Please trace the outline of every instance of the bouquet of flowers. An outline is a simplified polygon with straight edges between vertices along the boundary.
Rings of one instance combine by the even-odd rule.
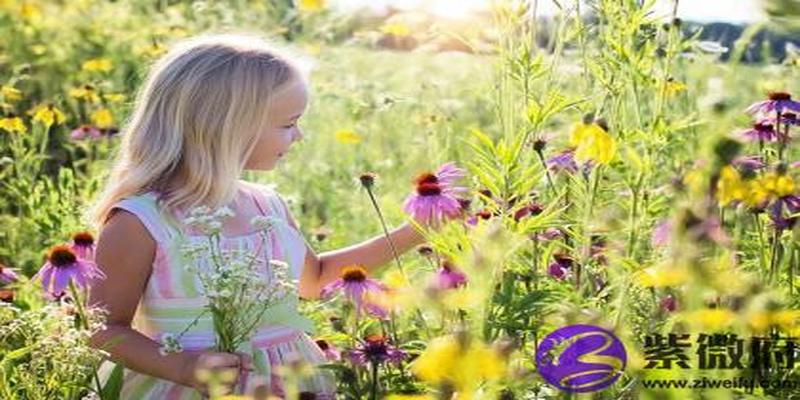
[[[203,206],[192,209],[183,223],[199,230],[206,240],[195,243],[187,242],[181,248],[181,253],[185,260],[187,268],[198,276],[208,303],[202,315],[207,312],[212,316],[216,339],[215,350],[222,352],[235,352],[240,345],[249,340],[269,308],[282,302],[296,290],[296,283],[290,279],[289,267],[284,261],[270,260],[267,267],[261,267],[259,255],[268,239],[268,233],[276,225],[273,217],[256,216],[249,222],[258,231],[261,240],[254,252],[237,249],[224,249],[221,245],[221,232],[224,219],[231,217],[235,214],[226,207],[215,210]],[[166,353],[182,351],[179,339],[193,324],[176,336],[167,335],[163,341],[162,351]]]

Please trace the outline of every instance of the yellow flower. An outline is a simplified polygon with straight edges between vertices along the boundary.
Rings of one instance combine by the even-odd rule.
[[[33,4],[29,2],[23,2],[20,8],[20,14],[23,19],[31,20],[40,18],[42,14],[41,9],[38,5]]]
[[[689,272],[684,268],[663,265],[661,266],[651,267],[641,271],[635,275],[640,284],[646,287],[657,287],[676,286],[685,283],[689,278]]]
[[[780,328],[784,331],[789,331],[797,327],[800,320],[800,310],[781,310],[777,311],[768,311],[758,312],[750,316],[748,323],[753,330],[759,333],[765,332],[772,326],[776,326]]]
[[[458,391],[468,395],[476,390],[482,381],[500,379],[505,375],[506,365],[502,356],[496,351],[477,339],[469,340],[465,349],[463,341],[453,335],[449,335],[432,340],[423,354],[416,359],[411,366],[412,372],[422,380],[434,385],[449,384],[453,385]]]
[[[82,69],[85,71],[94,72],[109,72],[112,68],[112,64],[111,60],[103,58],[98,58],[85,61],[82,65]]]
[[[34,44],[36,45],[31,45],[30,48],[31,52],[36,55],[43,55],[47,50],[47,46],[40,44]]]
[[[676,81],[670,78],[664,84],[664,93],[669,97],[673,96],[681,92],[686,90],[686,86],[683,82]]]
[[[735,321],[735,315],[732,311],[725,309],[704,309],[684,314],[685,319],[689,322],[703,329],[714,331],[730,326]]]
[[[355,144],[359,143],[363,140],[362,136],[355,132],[351,130],[342,129],[335,132],[335,138],[338,142],[348,144]]]
[[[0,88],[0,92],[4,100],[9,101],[14,101],[18,100],[22,98],[22,92],[15,88],[11,86],[4,85]]]
[[[66,119],[65,115],[57,108],[51,104],[47,105],[41,105],[34,109],[29,112],[29,114],[33,115],[33,121],[41,123],[47,127],[49,127],[55,124],[59,124],[63,123]]]
[[[151,58],[156,58],[167,52],[167,47],[159,42],[155,42],[145,45],[137,46],[136,51],[137,53],[145,56]]]
[[[314,12],[321,11],[325,6],[325,0],[297,0],[296,4],[299,11],[304,12]]]
[[[0,119],[0,128],[8,132],[26,133],[27,129],[23,122],[21,118],[17,117],[6,117]]]
[[[101,108],[91,113],[91,120],[98,128],[103,129],[109,128],[113,125],[114,121],[113,116],[110,111],[106,108]]]
[[[616,150],[616,144],[612,136],[604,129],[596,123],[588,124],[581,123],[577,125],[571,134],[570,139],[570,144],[576,147],[575,154],[575,158],[578,162],[583,163],[589,161],[593,161],[600,164],[608,164],[614,157]]]
[[[126,97],[124,94],[114,93],[108,93],[103,96],[106,100],[112,103],[119,103],[125,101]]]
[[[74,88],[69,89],[69,95],[75,98],[84,100],[91,103],[98,103],[100,100],[100,98],[96,91],[91,85],[85,85],[80,87]]]
[[[793,194],[795,191],[795,184],[790,176],[783,174],[778,174],[774,172],[770,172],[750,181],[749,192],[746,200],[749,205],[756,206],[774,198],[778,198]]]
[[[405,36],[409,36],[411,32],[410,28],[406,25],[401,23],[388,23],[381,26],[381,31],[384,33],[389,34],[400,37]]]
[[[742,180],[738,171],[731,166],[725,166],[720,171],[720,176],[717,185],[716,197],[720,204],[720,205],[725,206],[734,201],[740,201],[745,199],[748,195],[748,186],[746,182]]]

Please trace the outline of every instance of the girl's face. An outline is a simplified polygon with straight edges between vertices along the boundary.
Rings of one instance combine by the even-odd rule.
[[[298,126],[298,120],[305,110],[308,100],[308,91],[305,83],[298,79],[273,99],[269,112],[271,122],[269,127],[258,135],[253,151],[245,164],[245,170],[270,170],[274,168],[279,160],[287,153],[294,142],[302,139],[303,135]]]

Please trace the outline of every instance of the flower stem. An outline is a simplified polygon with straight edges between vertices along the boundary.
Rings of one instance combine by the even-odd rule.
[[[372,192],[371,187],[365,186],[365,188],[381,223],[384,233],[388,242],[399,271],[404,278],[406,277],[405,273],[403,270],[396,247],[389,233],[386,223],[379,206]]]

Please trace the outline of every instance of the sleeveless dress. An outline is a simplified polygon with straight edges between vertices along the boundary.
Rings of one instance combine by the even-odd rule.
[[[157,243],[152,271],[133,320],[132,327],[160,344],[166,334],[177,335],[193,322],[202,312],[207,303],[199,279],[181,264],[180,245],[205,240],[203,236],[186,234],[175,217],[159,206],[157,194],[151,192],[122,200],[114,206],[136,215]],[[313,323],[298,313],[297,307],[298,299],[296,295],[280,304],[271,307],[249,341],[240,351],[252,354],[255,370],[241,378],[239,389],[244,388],[243,394],[250,393],[256,384],[267,384],[274,395],[285,397],[283,382],[277,371],[277,367],[299,359],[313,365],[326,362],[324,354],[306,332],[314,333]],[[299,280],[304,263],[306,248],[302,235],[288,223],[287,211],[275,192],[265,186],[248,183],[241,188],[252,199],[262,215],[276,217],[277,224],[267,233],[269,241],[264,243],[258,232],[233,236],[222,236],[221,247],[227,249],[261,250],[264,260],[277,259],[288,263],[293,279]],[[137,372],[126,368],[123,375],[122,399],[198,400],[203,398],[199,392],[192,388]],[[215,343],[212,318],[207,312],[181,337],[180,342],[184,350],[204,349],[213,347]],[[314,374],[299,379],[299,391],[314,393],[319,400],[335,399],[335,382],[331,373],[314,367]],[[107,360],[102,369],[104,376],[109,373],[114,364]],[[263,262],[259,268],[267,269]]]

